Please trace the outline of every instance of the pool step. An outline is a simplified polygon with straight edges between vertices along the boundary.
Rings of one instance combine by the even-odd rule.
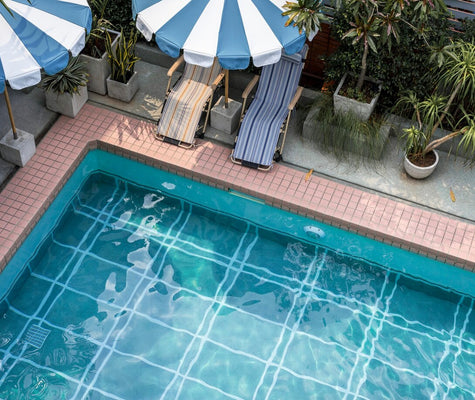
[[[41,327],[37,325],[32,325],[27,332],[25,336],[25,342],[37,348],[41,348],[43,345],[48,335],[51,331],[47,329]]]

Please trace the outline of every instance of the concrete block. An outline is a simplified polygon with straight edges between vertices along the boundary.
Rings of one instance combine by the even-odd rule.
[[[62,94],[51,91],[46,91],[45,93],[46,107],[51,110],[73,118],[78,114],[81,109],[88,99],[88,91],[86,86],[80,86],[77,93],[69,94],[71,93],[62,93]]]
[[[34,154],[36,150],[35,140],[33,135],[27,132],[17,129],[18,138],[15,140],[13,137],[13,132],[11,129],[0,141],[0,153],[3,159],[21,167],[25,166]]]
[[[139,88],[139,84],[138,73],[135,71],[134,73],[127,83],[124,83],[113,80],[109,76],[107,79],[107,86],[108,96],[122,101],[128,103],[129,103],[137,92]]]
[[[210,123],[213,128],[227,133],[231,134],[238,128],[240,115],[241,111],[242,103],[231,99],[228,100],[228,108],[225,108],[225,100],[224,96],[221,96],[218,101],[215,105],[211,110]]]

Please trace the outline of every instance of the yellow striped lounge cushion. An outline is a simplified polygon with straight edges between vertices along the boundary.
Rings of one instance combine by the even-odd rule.
[[[206,68],[186,63],[184,72],[178,84],[173,88],[166,101],[158,127],[158,134],[185,143],[192,144],[194,141],[195,134],[204,105],[209,97],[212,93],[211,85],[221,71],[221,67],[216,59],[211,67]]]

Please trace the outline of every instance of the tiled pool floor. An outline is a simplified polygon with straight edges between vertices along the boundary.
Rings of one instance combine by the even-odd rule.
[[[39,145],[36,153],[26,166],[17,172],[0,194],[0,269],[1,271],[86,153],[90,148],[102,148],[146,163],[220,188],[237,190],[263,199],[269,204],[337,226],[471,270],[475,270],[475,225],[442,215],[313,175],[307,179],[306,173],[278,164],[269,172],[262,172],[233,164],[229,159],[230,149],[202,140],[195,149],[187,150],[155,140],[153,133],[156,125],[87,104],[75,119],[60,117]]]

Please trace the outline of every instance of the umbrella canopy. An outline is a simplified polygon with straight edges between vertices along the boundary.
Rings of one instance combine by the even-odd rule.
[[[6,0],[4,1],[10,12],[0,4],[0,93],[4,92],[6,80],[13,89],[21,89],[40,82],[42,69],[48,74],[53,74],[65,68],[68,62],[70,54],[76,56],[85,45],[85,33],[90,30],[92,20],[91,11],[86,0],[31,0],[31,4],[26,0]]]
[[[211,67],[214,57],[218,57],[220,63],[224,69],[245,69],[249,65],[251,56],[254,65],[258,67],[279,62],[283,48],[286,54],[292,54],[300,50],[305,42],[305,33],[300,34],[297,28],[285,25],[287,17],[282,16],[284,0],[133,0],[132,6],[137,27],[149,41],[155,33],[155,39],[160,49],[170,56],[177,57],[183,48],[185,62],[206,67]]]

